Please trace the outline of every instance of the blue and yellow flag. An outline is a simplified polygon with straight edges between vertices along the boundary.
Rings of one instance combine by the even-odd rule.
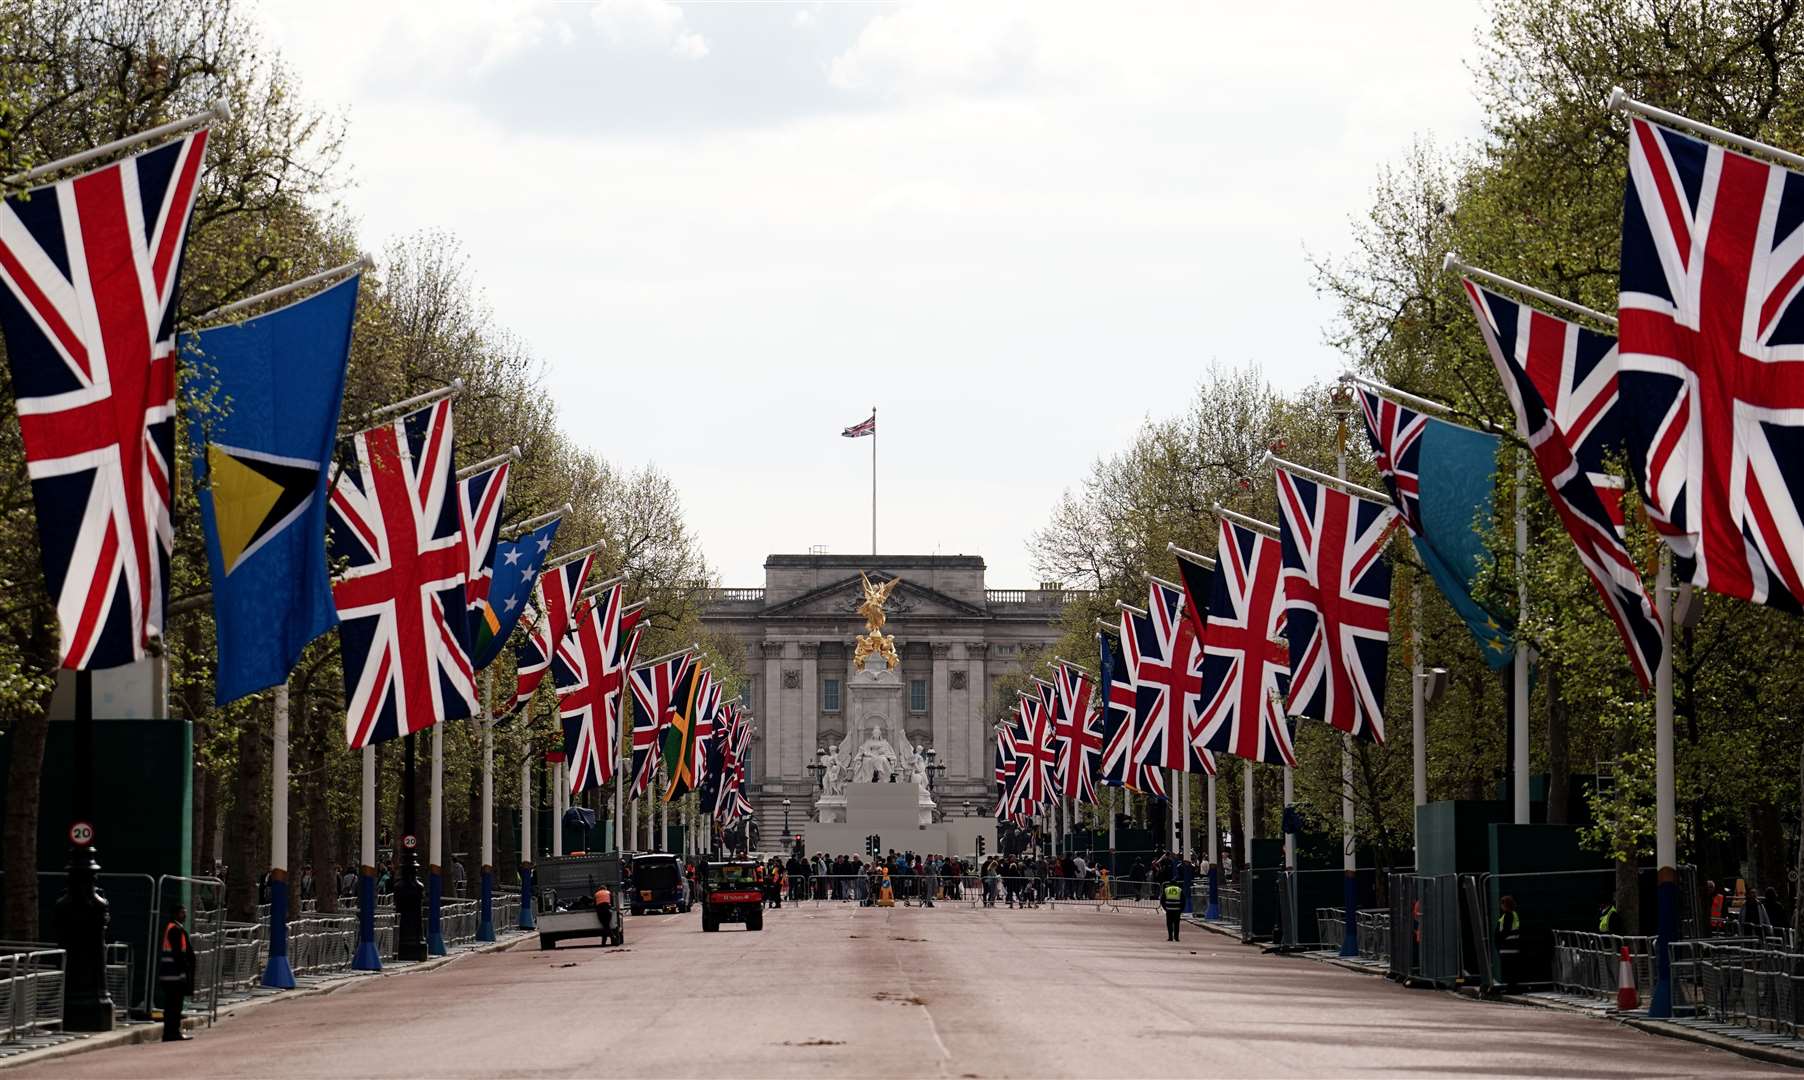
[[[337,624],[325,547],[326,487],[336,435],[358,293],[357,275],[316,294],[247,321],[184,335],[183,349],[193,393],[187,412],[196,431],[194,469],[209,560],[219,657],[215,699],[220,705],[283,682],[308,643]]]

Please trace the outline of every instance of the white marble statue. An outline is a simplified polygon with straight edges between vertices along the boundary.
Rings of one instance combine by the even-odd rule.
[[[887,782],[897,769],[897,755],[895,749],[882,735],[882,726],[878,724],[870,728],[870,734],[860,746],[851,760],[850,782]]]
[[[930,789],[930,777],[925,756],[921,746],[912,746],[911,777],[919,788],[922,795],[929,795]]]
[[[845,749],[843,741],[840,746],[826,755],[824,761],[826,768],[823,779],[823,794],[829,796],[840,796],[844,794],[846,769],[848,763],[842,759]]]

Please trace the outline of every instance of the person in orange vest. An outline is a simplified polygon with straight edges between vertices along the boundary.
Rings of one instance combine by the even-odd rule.
[[[1714,880],[1706,881],[1705,890],[1710,897],[1710,927],[1713,934],[1720,934],[1726,926],[1725,910],[1727,901],[1726,893],[1717,887]]]
[[[163,931],[159,953],[157,982],[162,996],[164,1023],[163,1041],[185,1041],[193,1038],[182,1031],[182,1013],[184,997],[194,992],[195,955],[185,928],[186,907],[178,904],[172,911]]]

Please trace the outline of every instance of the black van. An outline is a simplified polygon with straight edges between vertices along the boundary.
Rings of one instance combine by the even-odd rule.
[[[631,914],[642,915],[649,911],[687,913],[692,905],[682,862],[676,855],[665,853],[648,853],[631,856],[629,885]]]

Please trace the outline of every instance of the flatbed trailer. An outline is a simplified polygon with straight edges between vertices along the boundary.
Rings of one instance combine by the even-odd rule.
[[[548,857],[534,865],[535,897],[535,918],[541,949],[552,949],[560,939],[601,936],[605,943],[617,946],[624,944],[623,921],[621,914],[621,863],[619,854],[604,854]],[[602,888],[611,893],[609,902],[598,908],[595,895]]]

